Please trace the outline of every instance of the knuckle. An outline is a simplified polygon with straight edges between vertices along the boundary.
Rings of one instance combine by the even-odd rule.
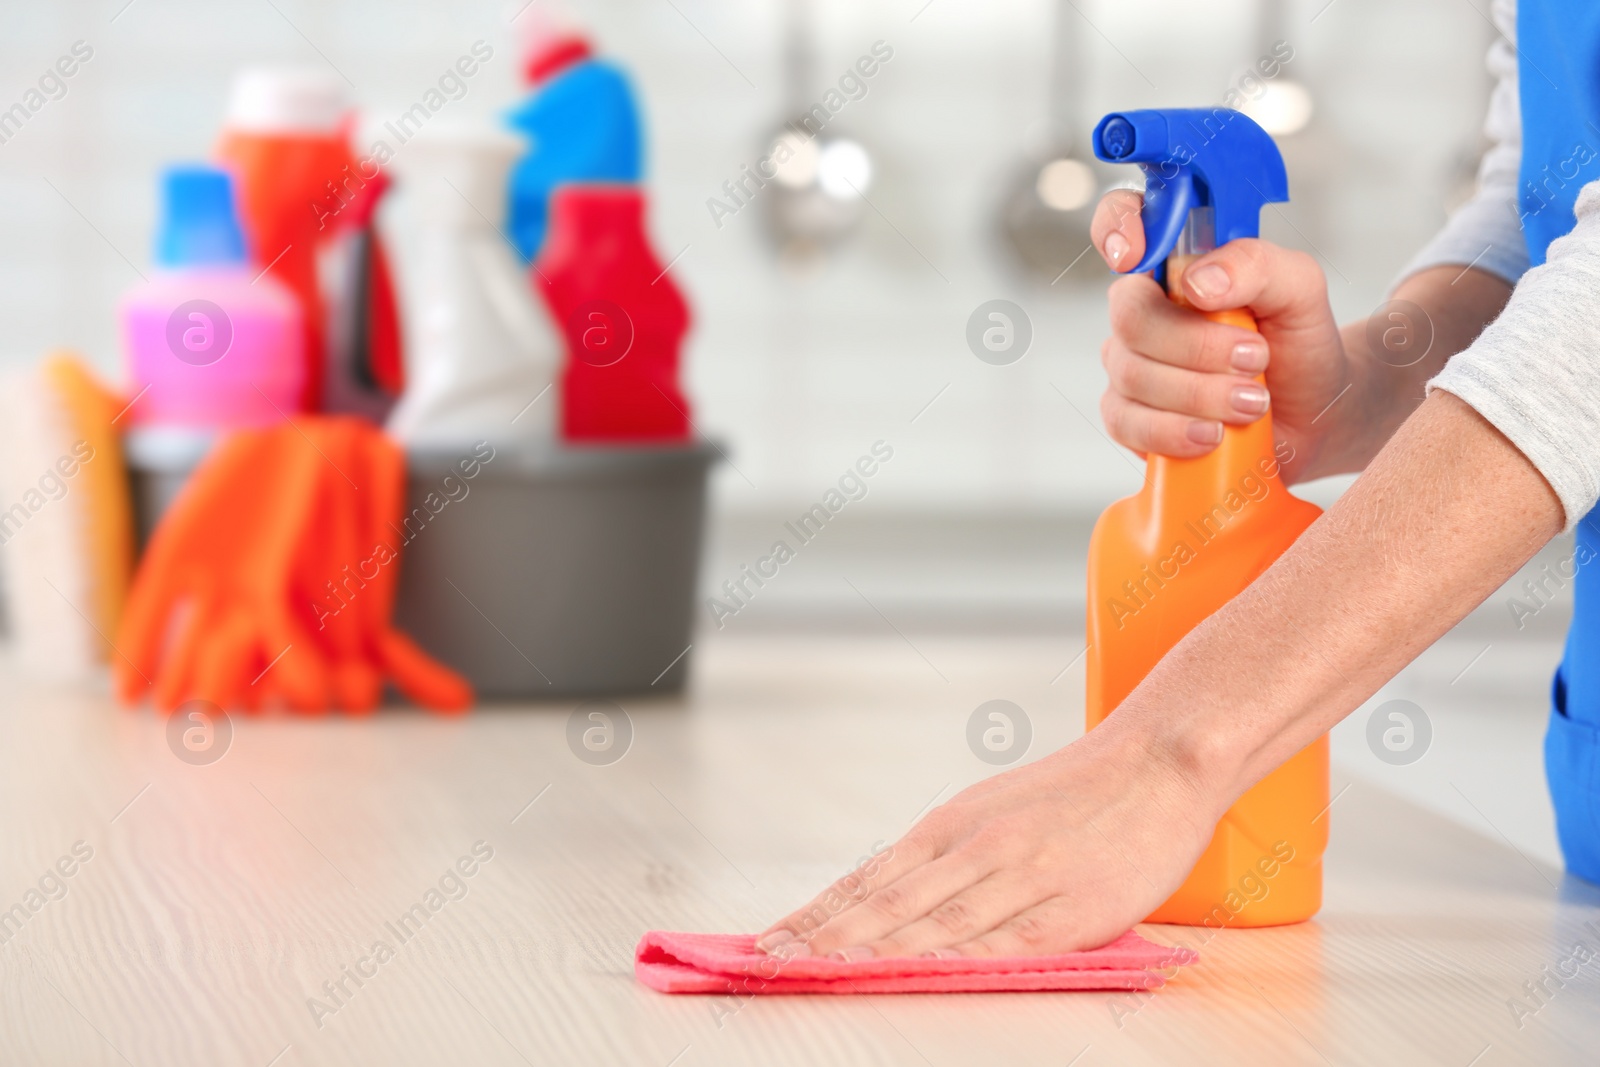
[[[1314,256],[1300,249],[1276,248],[1276,254],[1281,258],[1283,266],[1298,272],[1314,272],[1321,270]]]
[[[1313,255],[1300,250],[1286,250],[1286,274],[1299,279],[1314,280],[1319,286],[1326,283],[1323,268]]]
[[[1180,356],[1182,366],[1197,369],[1206,367],[1208,360],[1208,353],[1212,346],[1211,341],[1214,332],[1201,325],[1191,323],[1192,327],[1183,331],[1184,339]]]
[[[1099,409],[1102,421],[1108,433],[1116,436],[1120,431],[1122,399],[1113,388],[1109,388],[1101,394],[1099,401]]]
[[[1143,439],[1136,433],[1131,425],[1131,416],[1130,407],[1123,398],[1111,391],[1107,391],[1101,398],[1101,413],[1107,432],[1113,439],[1127,447],[1138,449],[1143,449]]]
[[[1125,349],[1110,352],[1105,368],[1111,388],[1120,395],[1130,395],[1136,386],[1135,378],[1138,372],[1135,366],[1136,362]]]
[[[1197,365],[1197,369],[1213,373],[1226,373],[1232,371],[1231,350],[1240,340],[1233,327],[1223,326],[1217,326],[1206,329],[1202,351]]]
[[[1073,854],[1060,848],[1046,847],[1035,852],[1028,863],[1020,871],[1025,885],[1042,897],[1053,897],[1059,892],[1060,872],[1070,868],[1074,860]]]
[[[930,810],[904,838],[906,846],[913,848],[937,848],[960,823],[960,813],[951,809],[951,802],[947,802]]]
[[[882,888],[872,896],[868,905],[876,912],[887,919],[900,920],[906,917],[912,905],[911,894],[903,887],[897,884]]]
[[[1184,414],[1203,416],[1209,413],[1212,406],[1212,381],[1199,373],[1192,373],[1183,376],[1183,384],[1179,387]]]
[[[1252,273],[1259,273],[1265,268],[1268,252],[1264,242],[1257,238],[1249,238],[1229,243],[1227,247],[1231,252],[1237,270]]]
[[[1012,920],[1007,927],[1009,933],[1028,950],[1037,950],[1047,945],[1053,935],[1053,930],[1041,917],[1034,915],[1023,915]]]
[[[1142,313],[1139,280],[1131,276],[1125,276],[1112,283],[1108,290],[1108,304],[1109,320],[1114,335],[1125,339],[1136,333]]]
[[[1162,454],[1169,454],[1167,445],[1162,436],[1160,421],[1153,410],[1146,409],[1141,411],[1131,412],[1128,418],[1130,425],[1128,432],[1130,437],[1140,442],[1143,451],[1155,451]]]
[[[948,933],[953,935],[964,933],[971,929],[975,922],[975,915],[971,906],[960,898],[955,898],[940,905],[930,913],[929,919]]]
[[[1135,317],[1128,301],[1117,293],[1118,284],[1114,282],[1108,294],[1108,318],[1113,337],[1126,339]]]
[[[1013,845],[1022,838],[1029,828],[1026,820],[1012,816],[990,819],[978,832],[974,838],[974,844],[990,855],[1008,853]]]

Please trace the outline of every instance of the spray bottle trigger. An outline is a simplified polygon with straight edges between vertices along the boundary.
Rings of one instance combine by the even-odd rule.
[[[1214,242],[1218,247],[1234,239],[1259,236],[1259,214],[1264,205],[1288,200],[1287,178],[1280,151],[1265,130],[1242,113],[1224,108],[1152,109],[1113,113],[1104,117],[1094,130],[1095,156],[1106,162],[1140,165],[1148,180],[1142,219],[1146,240],[1145,252],[1134,272],[1154,270],[1175,249],[1193,207],[1212,208]]]
[[[1141,218],[1145,239],[1145,251],[1140,261],[1129,272],[1159,271],[1177,244],[1192,208],[1198,206],[1193,175],[1184,168],[1173,178],[1165,179],[1156,174],[1154,166],[1142,165],[1147,181]],[[1157,281],[1164,282],[1164,278],[1158,277]]]

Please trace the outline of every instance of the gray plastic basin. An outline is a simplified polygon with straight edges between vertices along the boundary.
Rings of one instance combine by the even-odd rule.
[[[408,453],[408,515],[414,516],[402,552],[395,623],[431,654],[469,678],[481,699],[535,699],[676,692],[688,679],[696,589],[704,537],[708,473],[718,451],[704,442],[680,448],[592,447],[515,451],[503,446],[467,480],[458,466],[471,449]],[[127,452],[141,546],[207,448],[205,440],[130,441]]]

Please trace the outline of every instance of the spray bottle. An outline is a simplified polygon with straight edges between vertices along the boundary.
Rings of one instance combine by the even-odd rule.
[[[1188,460],[1150,454],[1143,489],[1109,506],[1093,529],[1088,558],[1088,659],[1087,724],[1090,729],[1109,716],[1175,643],[1264,572],[1320,514],[1320,509],[1289,494],[1281,478],[1270,413],[1247,426],[1227,426],[1220,445],[1207,456]],[[1152,271],[1181,305],[1181,276],[1188,263],[1230,240],[1257,236],[1262,206],[1288,200],[1286,171],[1277,148],[1265,131],[1239,112],[1218,108],[1132,111],[1107,115],[1094,130],[1094,152],[1101,161],[1138,164],[1147,178],[1142,221],[1146,252],[1133,271]],[[1324,735],[1256,784],[1229,809],[1185,883],[1148,918],[1152,922],[1241,927],[1268,926],[1303,921],[1319,910],[1328,822],[1329,749]],[[1206,313],[1211,320],[1249,329],[1257,328],[1247,309]]]

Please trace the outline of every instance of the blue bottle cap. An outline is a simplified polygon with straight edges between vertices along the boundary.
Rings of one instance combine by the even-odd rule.
[[[163,209],[156,242],[156,263],[167,268],[206,265],[240,265],[247,262],[247,252],[235,205],[232,176],[224,169],[202,164],[169,166],[162,178]]]

